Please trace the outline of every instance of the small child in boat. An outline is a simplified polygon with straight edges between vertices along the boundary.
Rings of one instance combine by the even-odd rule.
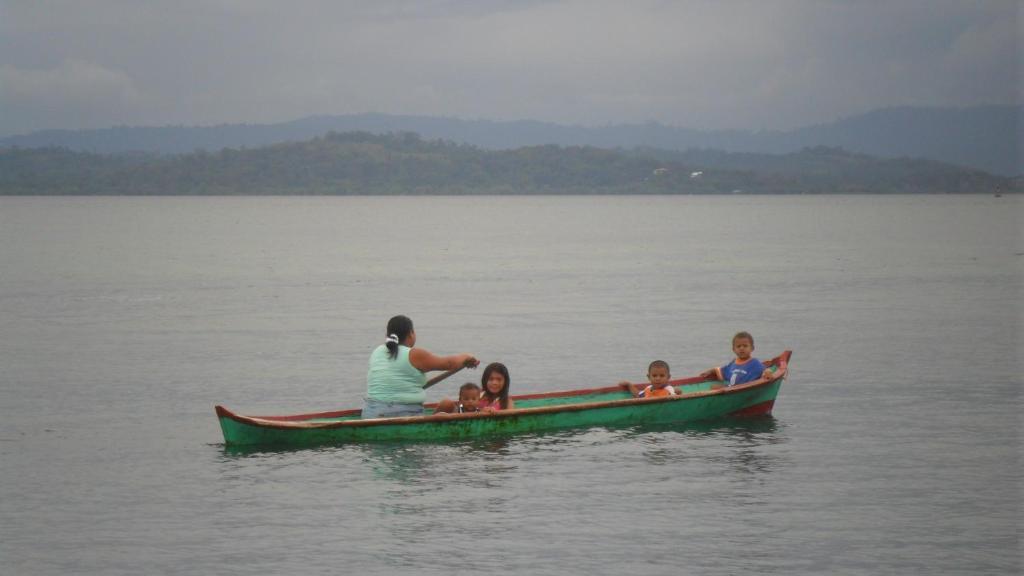
[[[713,368],[699,374],[702,378],[726,382],[723,384],[712,384],[712,390],[751,382],[761,379],[771,380],[778,376],[781,372],[774,374],[771,370],[767,370],[763,364],[756,358],[751,355],[754,349],[754,340],[750,333],[741,331],[734,336],[732,342],[732,349],[735,355],[735,359],[724,366]]]
[[[655,360],[649,364],[647,375],[649,383],[643,390],[639,390],[634,384],[628,381],[619,382],[620,386],[628,390],[634,397],[647,398],[652,398],[678,395],[677,391],[668,383],[671,378],[670,368],[667,362],[660,360]]]
[[[479,405],[481,388],[473,382],[467,382],[460,387],[459,394],[459,399],[457,403],[447,398],[440,401],[434,414],[447,413],[470,413],[479,411]]]
[[[486,412],[514,409],[513,399],[509,397],[510,383],[510,376],[507,367],[501,363],[495,362],[490,364],[484,369],[481,379],[483,390],[480,400],[479,409]]]
[[[456,408],[456,413],[467,413],[479,411],[480,393],[482,389],[474,383],[468,382],[460,387],[459,398],[459,402]]]

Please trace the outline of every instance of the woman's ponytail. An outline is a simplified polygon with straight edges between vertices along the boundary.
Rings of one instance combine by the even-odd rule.
[[[389,357],[393,360],[397,357],[399,346],[413,330],[413,324],[410,318],[403,315],[399,315],[391,318],[388,323],[387,328],[387,336],[385,344],[389,352]]]
[[[400,341],[396,334],[390,334],[387,338],[385,344],[389,351],[389,356],[394,359],[397,355],[398,348]]]

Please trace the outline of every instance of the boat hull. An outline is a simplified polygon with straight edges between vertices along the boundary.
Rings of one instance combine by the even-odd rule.
[[[750,417],[770,414],[784,377],[772,381],[748,384],[711,391],[709,383],[695,379],[676,381],[685,393],[676,397],[635,399],[618,387],[521,396],[516,398],[517,409],[485,414],[461,414],[360,420],[358,410],[282,417],[249,417],[236,414],[218,405],[216,409],[226,444],[233,446],[277,445],[300,446],[379,441],[446,440],[595,426],[620,426],[690,422],[726,417]],[[787,362],[790,352],[771,362]]]

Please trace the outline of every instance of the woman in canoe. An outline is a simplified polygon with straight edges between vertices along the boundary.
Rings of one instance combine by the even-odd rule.
[[[390,319],[387,326],[386,341],[371,353],[367,378],[367,395],[361,418],[377,418],[422,415],[425,396],[426,371],[453,370],[465,367],[476,367],[479,362],[473,355],[464,353],[447,356],[437,356],[421,348],[415,348],[416,336],[411,319],[401,314]]]

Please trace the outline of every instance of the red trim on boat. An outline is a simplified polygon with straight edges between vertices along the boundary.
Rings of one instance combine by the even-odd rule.
[[[764,402],[739,410],[728,415],[731,417],[752,417],[768,415],[770,414],[774,404],[774,400]]]

